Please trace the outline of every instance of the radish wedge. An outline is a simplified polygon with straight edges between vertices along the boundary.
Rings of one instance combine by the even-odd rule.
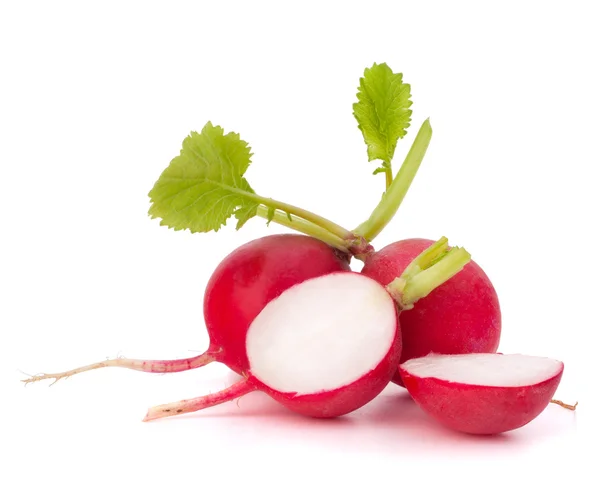
[[[474,434],[496,434],[520,428],[535,419],[549,404],[560,382],[564,368],[563,362],[548,358],[515,354],[474,353],[470,354],[447,355],[433,354],[409,360],[400,365],[400,373],[404,384],[410,395],[423,410],[444,425],[457,431]]]

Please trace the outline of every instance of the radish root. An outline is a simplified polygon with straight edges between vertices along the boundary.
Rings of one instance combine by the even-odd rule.
[[[249,383],[247,379],[244,379],[221,391],[212,394],[191,399],[182,400],[178,402],[169,403],[151,407],[142,421],[146,422],[158,419],[197,411],[239,398],[255,390],[255,387]]]
[[[577,402],[573,405],[567,404],[560,400],[552,399],[550,402],[557,405],[569,410],[575,411],[578,404],[578,402]]]
[[[119,367],[151,373],[168,373],[179,372],[201,367],[215,360],[213,352],[208,351],[200,355],[185,359],[171,360],[142,360],[122,358],[110,359],[102,362],[98,362],[60,373],[41,373],[22,380],[26,385],[30,383],[48,379],[54,379],[50,386],[61,380],[80,373],[105,367]]]

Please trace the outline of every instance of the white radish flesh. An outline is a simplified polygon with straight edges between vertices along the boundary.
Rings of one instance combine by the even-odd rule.
[[[397,330],[396,313],[393,300],[380,284],[366,277],[339,273],[304,282],[288,290],[266,307],[253,322],[248,332],[246,345],[252,373],[259,380],[276,391],[306,394],[331,390],[352,383],[376,367],[388,352]]]
[[[422,378],[433,377],[453,382],[486,386],[503,387],[528,386],[542,382],[552,377],[562,370],[563,364],[559,361],[547,358],[517,354],[506,355],[482,353],[463,355],[437,355],[433,354],[426,357],[409,360],[402,365],[403,369],[414,376]]]

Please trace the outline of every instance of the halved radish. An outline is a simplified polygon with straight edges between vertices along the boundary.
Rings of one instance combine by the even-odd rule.
[[[198,398],[151,408],[144,421],[199,410],[234,399],[255,390],[263,391],[288,408],[298,413],[314,417],[336,417],[350,412],[364,405],[382,391],[389,382],[399,363],[401,352],[401,338],[397,315],[397,305],[384,286],[365,276],[351,272],[338,272],[305,281],[283,292],[280,296],[268,303],[251,324],[246,336],[245,351],[248,355],[249,369],[246,378],[221,392]]]
[[[446,355],[434,354],[409,360],[400,365],[400,373],[405,386],[411,396],[422,409],[443,424],[457,431],[476,434],[493,434],[514,430],[527,424],[537,417],[550,402],[560,382],[564,368],[563,362],[549,358],[516,354],[500,354],[476,353],[472,354]]]

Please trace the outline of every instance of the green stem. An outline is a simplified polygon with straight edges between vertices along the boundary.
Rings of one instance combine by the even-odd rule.
[[[420,299],[426,296],[439,286],[446,282],[463,269],[466,264],[471,260],[470,254],[463,248],[454,247],[449,249],[447,239],[443,237],[416,257],[400,276],[387,285],[387,289],[402,309],[410,309]]]
[[[276,223],[313,237],[318,239],[346,253],[350,253],[348,247],[350,243],[315,224],[293,215],[288,216],[282,211],[276,210],[273,215],[272,221]],[[260,205],[257,210],[257,215],[265,219],[269,220],[269,211],[266,206]]]
[[[385,227],[393,218],[400,206],[417,172],[424,157],[431,139],[432,133],[432,129],[428,118],[423,123],[398,173],[389,186],[378,205],[372,213],[368,220],[357,227],[354,231],[355,234],[363,237],[368,241],[372,241]]]
[[[442,237],[425,250],[424,250],[414,259],[411,262],[405,269],[401,276],[407,279],[416,275],[422,271],[432,266],[438,258],[440,258],[447,254],[448,248],[448,241],[447,237]]]
[[[321,228],[342,239],[355,239],[356,237],[353,233],[347,230],[333,222],[327,219],[308,211],[286,203],[269,198],[265,198],[256,194],[236,189],[230,189],[230,191],[240,193],[244,196],[268,207],[296,216],[314,224]]]
[[[454,247],[449,250],[446,255],[442,258],[432,267],[421,272],[417,275],[413,277],[406,283],[402,300],[405,305],[412,305],[418,300],[426,296],[437,287],[451,278],[457,273],[470,261],[470,254],[463,248]]]

